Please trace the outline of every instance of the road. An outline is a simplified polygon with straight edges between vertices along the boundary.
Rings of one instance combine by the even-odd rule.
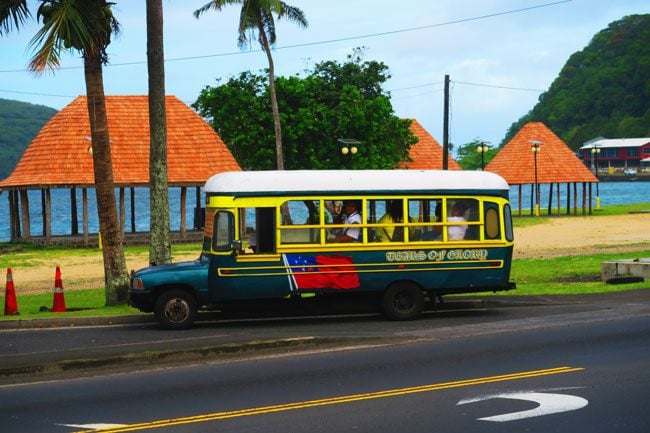
[[[534,317],[531,307],[469,313],[447,318],[430,318],[398,325],[400,335],[409,337],[409,343],[278,355],[142,371],[0,387],[0,423],[3,433],[80,432],[103,426],[109,431],[196,432],[200,431],[241,432],[332,432],[349,431],[372,432],[522,432],[586,431],[595,432],[650,432],[650,414],[646,409],[650,386],[650,323],[647,302],[613,306],[582,306],[577,313],[558,307]],[[385,322],[371,316],[338,321],[264,322],[264,327],[285,333],[290,328],[333,331],[360,327],[366,332],[383,328]],[[236,332],[252,323],[228,325]],[[222,330],[205,325],[193,336],[203,335],[201,329]],[[456,322],[449,327],[446,319]]]

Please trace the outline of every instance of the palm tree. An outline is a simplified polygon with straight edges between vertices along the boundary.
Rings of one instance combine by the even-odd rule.
[[[169,262],[171,257],[169,205],[168,190],[166,112],[163,37],[163,11],[162,0],[147,0],[147,48],[149,91],[150,160],[149,165],[150,199],[150,237],[149,262],[154,265]]]
[[[29,64],[29,69],[39,74],[49,68],[53,70],[59,67],[61,51],[78,50],[83,56],[88,109],[91,131],[93,161],[99,223],[103,246],[106,304],[114,305],[126,302],[129,282],[123,248],[123,237],[118,219],[114,188],[108,126],[106,111],[102,67],[107,61],[106,47],[110,44],[111,35],[119,33],[119,24],[112,14],[111,4],[105,0],[40,0],[36,18],[44,24],[29,43],[36,51]],[[0,0],[0,34],[8,32],[14,25],[17,30],[30,15],[26,0]]]
[[[262,49],[267,56],[269,67],[269,86],[275,131],[277,169],[284,170],[280,117],[275,88],[274,77],[274,65],[270,47],[276,42],[276,32],[273,14],[277,15],[278,19],[285,18],[303,27],[307,27],[308,23],[302,10],[278,0],[213,0],[194,12],[194,16],[198,18],[202,14],[210,9],[221,10],[223,6],[234,4],[242,4],[240,16],[238,44],[242,49],[250,44],[249,34],[257,32],[258,40]]]

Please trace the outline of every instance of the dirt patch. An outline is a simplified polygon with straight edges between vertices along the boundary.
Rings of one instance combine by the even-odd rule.
[[[515,241],[514,258],[538,258],[569,255],[590,254],[601,252],[622,252],[650,248],[650,231],[648,227],[650,220],[650,214],[629,214],[616,216],[598,216],[549,218],[545,223],[533,226],[515,229]]]
[[[650,249],[650,214],[630,214],[618,216],[576,217],[549,218],[544,224],[515,229],[515,258],[538,258],[569,255],[592,254],[600,252],[620,252]],[[64,290],[73,290],[104,287],[102,252],[98,250],[92,256],[70,254],[65,259],[41,260],[29,267],[12,267],[14,283],[18,294],[45,293],[53,291],[55,270],[56,266],[61,266]],[[127,270],[134,270],[148,266],[148,253],[126,255]],[[199,254],[199,250],[173,256],[173,262],[194,260]]]

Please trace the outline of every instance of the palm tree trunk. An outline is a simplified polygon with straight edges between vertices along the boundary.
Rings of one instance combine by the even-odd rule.
[[[156,265],[171,261],[170,227],[168,189],[167,152],[167,139],[165,89],[163,36],[163,11],[162,0],[147,0],[147,47],[149,90],[150,159],[149,164],[150,192],[150,238],[149,263]]]
[[[261,25],[259,31],[263,42],[262,46],[267,56],[269,65],[269,87],[274,121],[276,148],[276,162],[278,170],[284,170],[282,139],[280,116],[275,87],[274,76],[274,65],[270,47],[264,28]]]
[[[93,161],[98,215],[103,246],[103,251],[106,305],[115,305],[125,303],[127,299],[129,281],[127,273],[123,245],[123,237],[118,220],[114,187],[109,135],[104,92],[102,66],[100,55],[91,56],[87,54],[84,57],[84,67],[91,132]]]

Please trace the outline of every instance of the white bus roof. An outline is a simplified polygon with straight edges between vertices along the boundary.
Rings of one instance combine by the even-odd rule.
[[[205,183],[204,193],[225,194],[231,195],[258,193],[311,193],[320,192],[331,194],[350,192],[365,192],[442,191],[462,191],[467,190],[508,192],[509,186],[503,178],[495,173],[477,171],[407,170],[287,170],[285,171],[254,171],[226,172],[214,175]]]

